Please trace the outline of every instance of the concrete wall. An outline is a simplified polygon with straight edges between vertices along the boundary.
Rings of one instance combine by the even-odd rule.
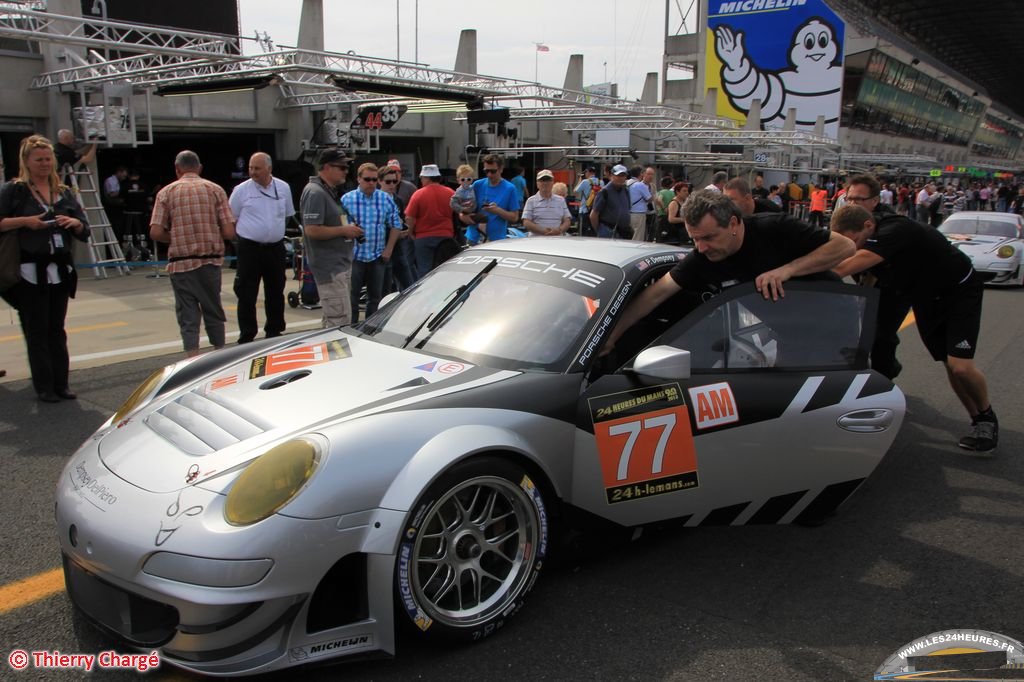
[[[46,92],[29,90],[29,85],[34,77],[43,71],[43,59],[40,55],[5,53],[0,56],[0,72],[3,76],[0,80],[0,99],[3,103],[0,113],[3,117],[22,117],[47,118],[47,101]]]

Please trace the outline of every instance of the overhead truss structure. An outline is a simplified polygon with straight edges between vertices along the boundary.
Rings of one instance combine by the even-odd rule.
[[[675,108],[550,87],[538,83],[455,72],[414,63],[363,56],[273,46],[268,39],[249,38],[48,13],[41,1],[19,2],[0,0],[0,37],[86,48],[85,57],[72,50],[66,51],[69,67],[40,74],[32,81],[31,88],[84,92],[99,89],[110,82],[130,86],[138,92],[151,92],[167,86],[210,85],[242,79],[263,78],[279,86],[281,108],[347,106],[385,101],[407,103],[413,111],[454,111],[450,103],[474,101],[476,106],[509,108],[511,121],[563,121],[565,130],[582,132],[612,128],[651,131],[654,150],[643,152],[660,158],[712,163],[710,152],[673,149],[680,140],[699,141],[708,145],[741,145],[775,152],[758,166],[784,169],[819,168],[839,155],[837,141],[803,131],[739,130],[734,121]],[[717,155],[723,162],[740,163],[738,159]],[[244,54],[251,43],[255,44],[256,54]],[[877,156],[869,163],[886,163]]]

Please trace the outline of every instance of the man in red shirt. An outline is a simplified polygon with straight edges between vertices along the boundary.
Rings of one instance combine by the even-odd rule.
[[[412,234],[416,261],[417,278],[425,276],[433,267],[435,252],[443,241],[454,237],[452,214],[450,203],[454,191],[441,183],[441,174],[436,164],[423,165],[420,176],[422,185],[410,198],[405,215],[407,224]]]

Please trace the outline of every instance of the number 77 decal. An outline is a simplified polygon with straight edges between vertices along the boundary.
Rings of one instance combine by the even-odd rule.
[[[590,405],[597,447],[607,498],[609,504],[692,488],[698,485],[696,457],[687,408],[677,384],[669,384],[591,398]]]

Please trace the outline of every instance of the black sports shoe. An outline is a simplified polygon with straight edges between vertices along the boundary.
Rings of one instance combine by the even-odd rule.
[[[998,423],[994,421],[977,421],[973,423],[971,433],[961,438],[958,444],[963,449],[981,452],[989,452],[996,448],[998,441]]]

